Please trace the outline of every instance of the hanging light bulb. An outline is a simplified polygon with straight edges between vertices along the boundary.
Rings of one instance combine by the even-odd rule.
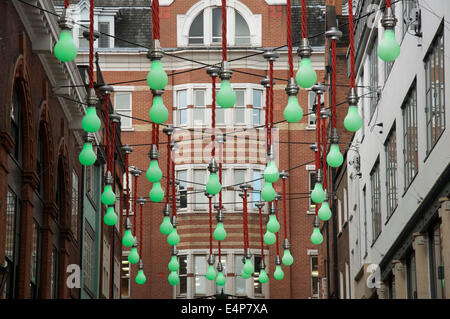
[[[174,216],[173,215],[172,220],[173,229],[172,231],[167,238],[167,241],[169,245],[174,246],[178,245],[180,241],[180,237],[179,236],[176,228],[177,224],[176,217]]]
[[[101,200],[104,205],[109,206],[114,205],[114,204],[116,200],[116,196],[112,189],[113,179],[112,175],[110,171],[106,171],[105,182],[105,186],[104,191],[101,196]]]
[[[115,210],[114,206],[109,206],[104,217],[104,221],[106,225],[110,226],[114,226],[117,222],[118,221],[118,217],[116,213],[115,214]]]
[[[315,70],[313,69],[312,64],[310,58],[312,51],[311,47],[307,38],[302,38],[301,43],[298,49],[298,54],[301,59],[299,64],[299,68],[296,76],[296,80],[298,84],[301,88],[307,89],[312,87],[316,83],[317,79],[317,75]]]
[[[381,23],[384,28],[384,31],[382,39],[378,46],[378,55],[383,61],[387,62],[391,62],[397,59],[400,54],[400,46],[397,41],[395,37],[395,31],[394,31],[397,21],[394,15],[392,8],[386,6],[383,18],[382,17]]]
[[[362,126],[363,125],[363,121],[360,115],[359,114],[357,105],[359,100],[358,96],[357,96],[355,88],[351,88],[349,94],[347,98],[347,102],[349,103],[348,113],[344,120],[344,125],[347,130],[351,132],[355,132],[359,130]]]
[[[296,83],[294,78],[290,78],[287,86],[285,90],[288,95],[288,103],[284,110],[283,115],[287,122],[292,123],[296,123],[302,120],[303,115],[303,111],[299,104],[297,94],[298,96],[299,89]]]
[[[77,55],[77,48],[73,40],[72,31],[72,21],[69,15],[69,10],[65,8],[63,11],[61,16],[58,22],[58,24],[61,29],[60,37],[54,48],[54,53],[56,58],[62,62],[70,62],[74,60]]]
[[[175,272],[179,270],[178,252],[175,246],[174,246],[172,250],[172,256],[170,261],[168,265],[168,269],[171,271],[175,271]]]
[[[132,247],[128,256],[128,260],[131,264],[135,264],[139,262],[140,258],[137,248],[138,244],[136,239],[135,242]]]
[[[276,240],[276,235],[273,233],[267,230],[264,236],[264,243],[267,245],[271,245],[275,244]]]
[[[259,275],[258,281],[262,284],[267,283],[267,282],[269,278],[265,269],[261,269]]]
[[[281,266],[281,261],[279,256],[276,256],[276,268],[274,274],[274,278],[277,280],[282,280],[284,277],[284,273]]]
[[[247,278],[248,280],[251,276],[252,275],[244,271],[244,269],[242,269],[241,273],[241,277],[246,280]]]
[[[283,246],[284,250],[284,254],[282,259],[282,263],[286,266],[290,266],[292,265],[294,260],[292,254],[291,256],[290,250],[291,246],[288,239],[286,237],[284,240]]]
[[[206,274],[206,278],[209,280],[215,280],[217,275],[214,266],[214,255],[209,255],[208,262],[209,265]]]
[[[227,61],[223,61],[222,67],[220,71],[221,85],[220,89],[217,95],[217,104],[223,108],[231,108],[235,105],[236,101],[236,95],[231,86],[230,80],[232,75],[232,72]]]
[[[264,201],[269,202],[273,201],[274,200],[276,196],[276,192],[274,188],[273,187],[272,183],[266,182],[264,182],[264,185],[261,192],[261,196]]]
[[[160,226],[160,230],[161,234],[165,235],[169,235],[173,230],[173,226],[170,220],[170,211],[169,204],[166,204],[163,211],[164,218],[163,216],[163,221]]]
[[[157,124],[162,124],[167,121],[167,120],[169,116],[169,112],[167,108],[164,104],[162,96],[163,92],[163,91],[152,90],[153,96],[153,102],[149,112],[149,117],[151,121]]]
[[[150,192],[149,191],[149,196],[152,202],[159,203],[163,201],[164,197],[164,192],[160,183],[158,182],[156,183],[154,183],[152,188]]]
[[[330,137],[331,143],[330,150],[327,156],[327,162],[329,166],[336,168],[341,166],[343,162],[343,157],[340,151],[338,143],[339,143],[339,137],[336,128],[332,128],[331,135],[331,139]]]
[[[146,280],[146,277],[144,273],[142,260],[140,260],[139,263],[139,269],[136,277],[135,280],[137,284],[141,285],[145,284]]]
[[[149,154],[148,153],[150,160],[150,164],[148,169],[146,173],[146,177],[149,182],[151,183],[155,183],[160,182],[161,179],[163,174],[159,166],[158,161],[160,155],[157,147],[154,143],[151,147]]]
[[[217,216],[216,218],[218,223],[217,224],[216,228],[213,233],[214,238],[218,241],[222,241],[226,239],[227,234],[223,224],[224,219],[224,215],[222,209],[217,209]]]
[[[315,185],[314,189],[311,194],[311,199],[314,203],[319,204],[323,202],[325,198],[326,195],[324,189],[323,191],[323,186],[321,182],[316,182]]]
[[[213,157],[210,162],[208,168],[209,173],[210,171],[210,176],[208,181],[206,185],[206,192],[209,194],[213,195],[217,195],[221,190],[221,186],[217,173],[219,169],[218,165],[214,157]]]
[[[148,55],[152,62],[150,71],[147,76],[147,83],[152,90],[164,90],[168,83],[168,77],[166,73],[163,68],[162,61],[161,61],[164,55],[159,40],[156,38],[153,42],[152,51],[149,52]]]
[[[252,263],[251,258],[246,258],[245,265],[244,263],[243,269],[246,273],[252,275],[254,272],[254,265]]]
[[[219,262],[217,267],[218,275],[217,273],[216,284],[219,286],[224,286],[226,283],[226,278],[224,274],[223,273],[223,267],[221,262]]]
[[[169,274],[168,278],[169,284],[173,286],[174,286],[178,285],[180,280],[179,279],[178,273],[175,271],[173,271]]]
[[[87,167],[91,166],[96,162],[97,158],[97,157],[93,149],[93,145],[92,144],[95,140],[94,136],[92,133],[88,133],[86,139],[86,141],[84,145],[82,150],[79,155],[79,160],[82,165]]]
[[[96,107],[98,103],[98,99],[95,92],[94,88],[90,88],[88,92],[88,95],[86,99],[86,103],[88,106],[86,110],[86,113],[82,120],[82,126],[83,130],[89,133],[95,133],[100,129],[101,125],[101,121],[97,114]]]
[[[133,235],[132,236],[131,226],[132,226],[130,221],[128,217],[125,222],[125,230],[122,242],[123,246],[131,248],[135,242],[135,239]]]
[[[332,214],[331,209],[330,209],[327,196],[326,196],[325,200],[322,203],[321,207],[318,212],[318,215],[319,219],[325,222],[329,220],[331,218]]]
[[[320,224],[320,222],[317,216],[316,216],[313,223],[314,228],[311,237],[311,242],[315,245],[320,245],[323,241],[323,237],[321,233],[319,228]]]
[[[267,224],[267,231],[268,231],[272,233],[276,233],[278,232],[280,228],[280,224],[277,219],[276,215],[277,209],[274,201],[270,204],[269,213],[269,220]]]
[[[275,160],[275,156],[274,145],[270,145],[268,153],[268,163],[265,169],[263,174],[265,182],[274,183],[279,180],[280,174],[276,165]]]

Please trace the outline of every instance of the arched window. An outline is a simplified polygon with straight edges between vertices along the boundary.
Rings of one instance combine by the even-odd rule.
[[[214,45],[220,45],[222,42],[222,9],[219,7],[214,7],[212,8],[208,8],[200,12],[195,18],[189,28],[189,36],[188,45],[203,45],[207,46]],[[228,11],[228,15],[231,11],[232,15],[228,17],[228,28],[234,30],[234,38],[227,41],[237,46],[247,46],[251,45],[250,29],[248,24],[242,15],[235,10]],[[234,22],[234,28],[229,27],[233,20]]]

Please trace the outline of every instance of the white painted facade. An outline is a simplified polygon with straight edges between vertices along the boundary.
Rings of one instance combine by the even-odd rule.
[[[445,81],[445,100],[450,102],[450,73],[448,69],[450,62],[450,1],[443,0],[417,1],[422,15],[422,38],[407,33],[402,38],[402,2],[395,3],[395,13],[398,20],[396,31],[397,41],[401,42],[401,54],[394,64],[391,72],[386,81],[384,79],[384,62],[378,58],[379,90],[379,102],[371,119],[370,116],[369,98],[361,98],[359,105],[360,110],[364,115],[364,127],[355,134],[353,144],[358,150],[360,157],[360,168],[361,178],[357,178],[355,166],[352,162],[358,154],[352,150],[348,151],[347,160],[349,167],[348,172],[349,212],[350,278],[354,279],[364,264],[379,264],[414,214],[450,161],[450,129],[450,111],[447,104],[445,108],[445,123],[447,127],[431,152],[427,154],[425,75],[424,60],[437,33],[443,24]],[[411,184],[405,191],[404,170],[404,153],[402,105],[414,81],[416,81],[417,95],[418,165],[418,172]],[[386,155],[384,145],[394,123],[396,124],[397,144],[397,188],[398,206],[388,220],[387,216],[386,173]],[[379,157],[381,186],[381,233],[374,242],[372,238],[371,185],[370,174]],[[365,47],[362,63],[357,71],[357,85],[370,86],[368,55],[375,35],[378,30],[377,42],[382,40],[383,27],[378,22],[378,28],[372,28],[368,43]],[[358,95],[363,95],[376,88],[358,88]],[[366,194],[364,203],[364,189]],[[383,126],[377,126],[381,122]]]

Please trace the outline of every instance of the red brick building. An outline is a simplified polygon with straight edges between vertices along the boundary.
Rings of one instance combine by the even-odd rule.
[[[291,267],[282,266],[286,277],[280,282],[273,278],[276,253],[274,245],[265,248],[265,264],[270,278],[269,283],[260,285],[256,277],[244,281],[240,276],[243,252],[242,217],[242,201],[233,185],[258,179],[264,170],[266,161],[265,136],[254,128],[264,124],[265,110],[265,88],[259,83],[268,73],[268,63],[263,57],[264,51],[287,44],[286,5],[275,5],[274,1],[260,0],[256,1],[228,1],[228,19],[229,59],[234,72],[231,82],[237,96],[237,105],[231,110],[218,110],[216,117],[217,129],[227,133],[223,167],[224,188],[223,197],[227,238],[222,244],[222,254],[227,278],[224,293],[234,296],[257,298],[319,298],[319,268],[319,249],[310,243],[314,213],[309,197],[315,166],[306,164],[313,161],[314,154],[309,147],[315,140],[315,117],[306,115],[312,108],[315,100],[314,94],[306,90],[300,90],[299,101],[306,116],[299,124],[286,124],[282,111],[287,103],[288,58],[286,48],[278,50],[281,57],[275,62],[274,119],[277,128],[275,136],[279,171],[291,169],[287,185],[287,209],[288,231],[294,263]],[[123,254],[122,298],[195,298],[211,296],[216,293],[216,285],[205,278],[209,248],[209,224],[207,198],[202,194],[208,176],[207,167],[210,160],[210,138],[211,116],[211,80],[205,70],[191,70],[203,66],[185,59],[211,64],[221,62],[220,1],[190,1],[161,1],[161,44],[167,54],[163,59],[163,65],[169,76],[169,83],[163,95],[164,103],[169,109],[170,117],[166,124],[174,125],[178,148],[176,152],[176,177],[188,192],[187,207],[178,209],[178,231],[182,241],[178,246],[180,262],[180,284],[172,289],[167,280],[171,248],[159,231],[164,205],[147,202],[144,207],[143,260],[147,283],[139,287],[134,280],[138,267],[127,267],[127,250]],[[152,95],[145,81],[151,66],[146,54],[151,43],[151,6],[133,1],[118,5],[119,1],[96,1],[97,27],[116,36],[98,43],[100,64],[106,82],[114,86],[114,104],[117,112],[126,116],[122,118],[122,142],[134,148],[129,163],[145,172],[148,167],[152,125],[147,121]],[[259,263],[260,250],[258,210],[249,202],[249,240],[254,263]],[[308,27],[311,34],[323,33],[324,1],[308,1]],[[322,35],[311,40],[313,48],[312,62],[321,80],[325,73]],[[300,39],[300,1],[293,1],[293,20],[294,42]],[[160,166],[166,177],[167,139],[160,127]],[[143,174],[138,180],[138,197],[147,197],[151,186]],[[87,5],[86,1],[71,1],[75,17],[81,20]],[[80,48],[79,63],[87,60],[87,52]],[[263,183],[251,182],[253,190],[261,189]],[[259,195],[253,191],[248,201],[258,201]],[[283,254],[283,236],[280,232],[280,258]],[[280,200],[278,221],[282,222],[282,204]],[[276,190],[281,193],[281,179],[276,185]],[[294,64],[298,67],[298,57],[294,51]],[[214,240],[214,252],[217,260],[217,242]],[[213,230],[216,223],[214,210]],[[245,59],[238,59],[248,55],[254,55]],[[264,221],[268,211],[264,208]],[[161,183],[166,189],[166,179]]]

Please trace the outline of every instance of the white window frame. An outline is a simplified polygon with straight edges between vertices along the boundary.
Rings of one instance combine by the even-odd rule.
[[[316,96],[316,93],[314,91],[310,90],[308,90],[308,108],[307,112],[308,114],[307,130],[315,130],[316,128],[316,115],[314,114],[312,114],[314,108],[314,104],[316,100],[316,98],[315,96],[313,100],[312,95],[314,95]]]
[[[127,115],[131,117],[133,116],[133,93],[135,89],[134,86],[114,86],[114,109],[117,113]],[[130,104],[129,110],[123,109],[118,109],[116,105],[116,93],[129,93],[130,95]],[[121,130],[124,131],[134,131],[133,126],[133,119],[131,118],[129,119],[130,123],[130,126],[124,126],[124,124],[121,117]],[[124,113],[121,112],[126,112]],[[125,113],[130,113],[128,114]]]
[[[254,127],[257,126],[261,126],[263,123],[264,114],[265,100],[265,91],[261,89],[257,89],[253,88],[251,89],[252,95],[251,93],[252,101],[252,122]],[[260,92],[261,94],[261,106],[259,107],[255,106],[255,91]],[[255,123],[254,118],[255,120],[255,111],[259,112],[259,123]]]
[[[247,106],[248,92],[247,88],[237,87],[233,87],[233,89],[237,94],[237,90],[244,93],[244,105],[237,105],[237,101],[233,109],[233,124],[236,126],[244,126],[248,125],[247,112]],[[237,115],[237,111],[239,110],[243,110],[244,118],[243,117],[243,122],[238,122]]]
[[[220,0],[201,0],[196,2],[193,6],[189,8],[185,14],[177,15],[177,30],[181,30],[177,32],[177,47],[197,47],[201,46],[205,47],[216,46],[216,47],[221,45],[221,43],[212,44],[212,7],[220,7],[221,3]],[[227,19],[228,25],[233,26],[235,25],[235,10],[240,14],[247,23],[250,33],[250,42],[248,46],[253,47],[262,47],[262,14],[254,14],[245,4],[240,1],[230,1],[227,5]],[[189,44],[189,32],[192,23],[195,19],[204,9],[204,17],[203,26],[204,30],[203,35],[203,44]],[[228,46],[235,46],[235,28],[230,26],[227,30]]]
[[[207,104],[208,106],[207,100],[207,96],[208,90],[205,88],[200,88],[194,87],[192,90],[193,107],[192,112],[192,118],[193,126],[196,127],[202,127],[206,126],[208,121],[206,120],[207,116]],[[204,105],[196,105],[197,103],[196,92],[197,92],[199,91],[203,92],[204,96],[203,98],[204,100]],[[201,110],[203,113],[203,118],[204,119],[200,120],[200,123],[196,122],[199,121],[195,119],[195,114],[196,110]]]

